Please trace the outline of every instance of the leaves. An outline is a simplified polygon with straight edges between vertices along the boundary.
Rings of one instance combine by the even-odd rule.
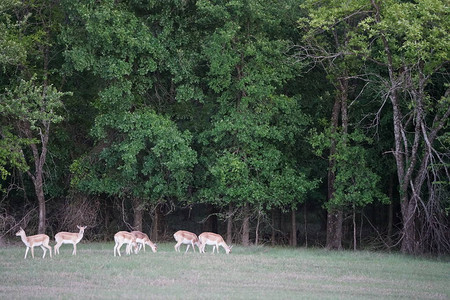
[[[34,76],[30,81],[21,80],[17,86],[12,89],[7,89],[4,95],[1,96],[0,111],[11,118],[22,121],[29,122],[32,130],[38,130],[41,124],[53,123],[57,123],[62,120],[62,116],[58,114],[58,110],[64,105],[60,99],[66,95],[72,95],[68,92],[64,93],[59,91],[51,85],[48,86],[38,85]]]
[[[126,112],[122,114],[108,115],[110,121],[101,125],[104,131],[110,133],[106,136],[98,136],[100,142],[108,144],[97,154],[75,162],[71,168],[76,175],[73,182],[78,187],[89,192],[104,193],[117,196],[130,195],[149,201],[156,202],[163,198],[174,197],[181,199],[185,197],[186,189],[192,178],[191,170],[196,162],[195,152],[189,146],[191,137],[188,132],[180,133],[174,123],[150,110],[143,109],[135,112]],[[84,164],[91,164],[93,168],[86,168]]]
[[[67,165],[71,164],[72,187],[89,193],[112,195],[126,199],[136,197],[154,203],[167,201],[196,203],[205,202],[224,208],[231,203],[236,207],[250,205],[262,210],[277,208],[288,211],[305,201],[323,203],[328,191],[324,180],[328,171],[336,173],[336,192],[326,207],[366,206],[376,200],[386,200],[382,193],[386,170],[396,173],[390,154],[393,146],[393,110],[389,103],[389,96],[394,90],[401,101],[399,106],[405,131],[406,154],[411,148],[416,121],[420,121],[425,133],[442,128],[431,149],[435,153],[444,153],[448,147],[448,122],[439,122],[448,110],[449,17],[445,1],[434,0],[414,1],[273,1],[205,1],[125,1],[105,0],[21,1],[7,0],[0,3],[0,84],[5,91],[1,96],[0,170],[3,178],[15,167],[26,171],[27,165],[20,150],[30,143],[39,144],[46,124],[52,124],[56,134],[49,138],[52,168],[45,171],[53,176],[46,183],[48,195],[64,196],[68,189]],[[338,84],[348,82],[348,128],[333,134],[329,128],[332,100],[344,95]],[[447,176],[446,160],[433,160],[432,169]],[[420,138],[418,162],[425,157],[426,141]],[[29,139],[18,138],[17,129],[29,129]],[[430,178],[429,187],[446,180]],[[74,90],[75,96],[67,99],[68,94],[59,91]],[[328,170],[326,165],[331,159],[337,162]],[[420,105],[414,99],[420,96],[423,101]]]

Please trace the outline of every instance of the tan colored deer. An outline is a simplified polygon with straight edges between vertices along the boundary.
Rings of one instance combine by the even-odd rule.
[[[55,240],[57,244],[54,247],[55,255],[59,253],[59,249],[62,244],[73,244],[73,250],[72,255],[76,255],[76,246],[81,240],[83,238],[84,232],[87,226],[78,226],[76,227],[80,230],[79,231],[78,233],[66,232],[60,232],[55,235]]]
[[[205,249],[206,245],[213,245],[213,254],[215,249],[217,250],[217,253],[219,253],[219,246],[221,246],[225,249],[226,253],[227,254],[231,253],[231,250],[232,246],[228,246],[223,239],[221,235],[215,233],[209,232],[205,232],[199,235],[199,239],[201,246],[200,252],[205,254]]]
[[[138,231],[132,231],[131,234],[133,234],[136,238],[136,243],[139,244],[139,250],[137,251],[140,251],[143,246],[144,251],[145,253],[145,245],[149,245],[154,253],[157,252],[157,245],[152,242],[149,238],[148,235],[142,232]]]
[[[33,259],[34,257],[34,248],[35,246],[39,246],[44,250],[43,259],[45,256],[48,248],[50,253],[50,257],[52,257],[52,249],[50,245],[49,247],[49,243],[50,239],[49,236],[45,234],[41,234],[30,236],[27,237],[24,230],[20,227],[20,229],[16,234],[16,236],[20,236],[23,242],[26,246],[26,250],[24,259],[26,259],[28,251],[31,247],[31,252]]]
[[[191,232],[182,230],[178,230],[174,235],[174,237],[177,242],[177,243],[174,247],[176,252],[180,252],[180,248],[181,244],[187,244],[186,252],[184,253],[187,253],[190,246],[192,246],[193,251],[195,252],[195,244],[199,248],[199,252],[201,247],[197,235]]]
[[[130,256],[132,249],[130,248],[134,247],[136,255],[138,251],[138,249],[135,236],[129,232],[123,231],[118,231],[114,236],[115,243],[114,250],[114,256],[116,256],[116,250],[119,256],[121,256],[120,249],[123,244],[127,244],[126,249],[126,254]]]

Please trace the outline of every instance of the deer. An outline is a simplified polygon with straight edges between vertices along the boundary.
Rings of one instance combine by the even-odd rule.
[[[191,232],[182,230],[179,230],[173,235],[177,243],[174,247],[176,252],[180,252],[180,248],[181,244],[187,244],[187,247],[185,253],[187,253],[190,246],[192,246],[193,251],[195,252],[195,246],[196,244],[199,249],[200,252],[201,245],[197,236],[197,235]]]
[[[58,232],[55,236],[56,246],[55,244],[54,249],[55,255],[59,253],[59,249],[62,244],[73,244],[73,250],[72,255],[76,255],[76,246],[81,240],[83,238],[84,232],[87,226],[79,226],[77,225],[78,230],[79,228],[79,233],[65,232]]]
[[[157,251],[157,245],[152,242],[149,238],[148,235],[142,232],[138,231],[132,231],[131,234],[133,234],[136,238],[136,243],[139,244],[139,250],[137,251],[140,251],[143,246],[144,251],[145,253],[145,245],[146,245],[150,246],[153,252],[156,253]]]
[[[116,250],[119,256],[121,256],[120,250],[121,246],[125,243],[127,244],[126,249],[126,254],[129,255],[131,254],[132,250],[131,248],[134,247],[135,250],[134,250],[137,255],[138,249],[135,236],[129,232],[123,231],[118,231],[114,236],[115,243],[114,250],[114,256],[116,256]]]
[[[52,257],[52,249],[50,245],[49,244],[50,239],[48,235],[44,234],[40,234],[27,237],[24,230],[20,227],[20,229],[16,234],[16,236],[20,236],[22,241],[26,246],[26,250],[24,259],[26,259],[29,249],[31,248],[32,259],[33,257],[34,259],[34,248],[35,246],[39,246],[43,249],[44,253],[43,254],[43,258],[45,258],[46,253],[48,248],[49,249],[50,257]]]
[[[231,250],[232,246],[228,246],[223,239],[221,235],[215,233],[209,232],[203,232],[203,233],[199,235],[199,239],[201,246],[200,252],[205,254],[205,249],[206,245],[213,245],[213,255],[216,248],[217,252],[218,254],[219,252],[219,246],[221,246],[225,249],[226,253],[227,254],[231,253]]]

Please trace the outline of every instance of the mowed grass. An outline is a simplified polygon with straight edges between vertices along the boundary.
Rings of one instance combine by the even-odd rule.
[[[209,245],[206,254],[189,252],[185,254],[183,245],[181,254],[174,252],[173,243],[158,244],[158,253],[152,253],[149,249],[130,256],[125,255],[125,246],[122,247],[122,257],[113,257],[113,243],[85,243],[78,244],[77,255],[72,257],[72,245],[63,245],[58,256],[42,258],[42,250],[35,247],[35,259],[31,259],[31,252],[24,260],[25,246],[11,246],[0,248],[0,299],[46,298],[83,299],[286,299],[450,299],[450,262],[446,259],[431,259],[412,257],[396,254],[345,251],[335,252],[320,249],[256,247],[234,247],[231,255],[226,255],[221,247],[221,254],[212,255]]]

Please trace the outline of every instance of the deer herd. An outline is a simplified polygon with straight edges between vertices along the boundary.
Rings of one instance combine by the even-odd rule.
[[[220,245],[225,249],[226,254],[230,254],[232,246],[228,246],[223,239],[221,235],[210,232],[204,232],[198,236],[190,231],[178,230],[173,236],[177,243],[174,247],[176,252],[180,252],[180,248],[181,244],[187,244],[186,253],[191,246],[194,253],[196,245],[200,253],[205,253],[205,249],[206,245],[213,245],[213,254],[216,250],[218,254]],[[157,245],[153,243],[145,233],[138,231],[119,231],[114,236],[115,245],[114,248],[114,256],[121,256],[120,249],[126,243],[126,254],[130,255],[133,250],[136,254],[143,248],[145,253],[145,246],[148,245],[153,252],[157,252]],[[41,234],[30,236],[26,236],[25,232],[20,226],[20,230],[15,235],[20,236],[26,247],[25,260],[29,251],[31,248],[31,254],[34,259],[34,247],[39,246],[44,250],[43,258],[44,259],[48,248],[51,258],[52,256],[52,248],[49,244],[50,240],[49,236],[45,234]],[[67,232],[60,232],[55,235],[56,244],[54,247],[54,255],[59,254],[59,249],[62,244],[73,244],[73,250],[72,255],[76,255],[76,245],[80,242],[83,237],[86,226],[77,226],[79,233]]]

